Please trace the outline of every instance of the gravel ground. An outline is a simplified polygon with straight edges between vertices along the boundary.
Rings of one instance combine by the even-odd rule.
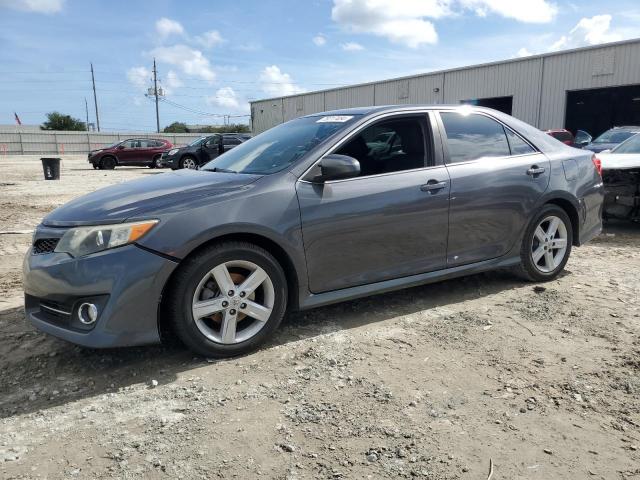
[[[573,253],[563,276],[542,286],[523,283],[506,272],[482,274],[289,315],[271,343],[252,355],[222,362],[196,358],[183,349],[159,347],[97,351],[76,347],[34,331],[26,322],[22,311],[20,267],[30,240],[30,231],[48,211],[74,197],[109,184],[160,172],[139,167],[95,172],[80,158],[65,158],[60,182],[45,182],[37,158],[0,158],[0,478],[204,478],[372,478],[487,479],[491,462],[495,479],[640,479],[640,225],[610,224],[603,235]]]

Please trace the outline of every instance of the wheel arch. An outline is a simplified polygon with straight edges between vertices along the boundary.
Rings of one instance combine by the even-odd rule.
[[[179,261],[179,265],[175,268],[163,287],[160,300],[158,304],[158,329],[161,339],[173,341],[175,337],[171,330],[168,320],[163,313],[162,303],[167,297],[165,292],[184,261],[199,252],[216,244],[228,241],[243,241],[254,244],[266,250],[274,256],[282,268],[285,274],[289,291],[287,308],[291,310],[297,310],[299,307],[299,280],[298,273],[293,260],[283,247],[271,238],[260,234],[247,232],[238,232],[222,234],[214,237],[202,243],[193,249]]]
[[[112,158],[117,166],[118,164],[119,166],[119,161],[116,155],[112,153],[105,153],[107,154],[102,155],[99,160],[99,165],[104,159],[108,158]]]
[[[571,222],[572,232],[572,246],[579,246],[580,228],[580,219],[577,207],[575,206],[573,202],[566,198],[561,197],[549,198],[545,203],[545,205],[555,205],[563,209],[568,216]]]

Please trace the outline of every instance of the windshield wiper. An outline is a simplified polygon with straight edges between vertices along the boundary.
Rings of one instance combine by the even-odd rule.
[[[207,171],[210,171],[224,173],[238,173],[237,171],[229,169],[227,169],[219,167],[215,167],[211,169],[207,169]]]

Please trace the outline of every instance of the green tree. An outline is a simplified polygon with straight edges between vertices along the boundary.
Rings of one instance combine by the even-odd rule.
[[[46,114],[47,120],[39,127],[43,130],[73,131],[86,131],[86,124],[83,122],[68,115],[65,115],[55,111]]]
[[[249,125],[245,124],[228,124],[230,125],[214,126],[209,126],[198,130],[203,133],[250,133]]]
[[[188,129],[186,124],[181,122],[173,122],[173,123],[163,129],[164,134],[165,133],[189,133],[189,129]]]

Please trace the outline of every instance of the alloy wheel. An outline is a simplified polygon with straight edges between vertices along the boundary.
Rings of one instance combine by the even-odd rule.
[[[191,158],[185,158],[183,161],[183,168],[192,169],[196,169],[196,162]]]
[[[208,272],[196,287],[192,303],[192,311],[193,319],[199,331],[211,341],[224,344],[234,344],[246,341],[256,335],[266,324],[274,308],[275,294],[273,283],[264,269],[252,262],[243,260],[235,260],[222,263]]]
[[[556,216],[553,215],[543,218],[534,231],[534,237],[531,245],[531,254],[534,266],[541,272],[546,273],[554,271],[564,260],[567,250],[567,244],[568,238],[567,227],[563,220]]]

